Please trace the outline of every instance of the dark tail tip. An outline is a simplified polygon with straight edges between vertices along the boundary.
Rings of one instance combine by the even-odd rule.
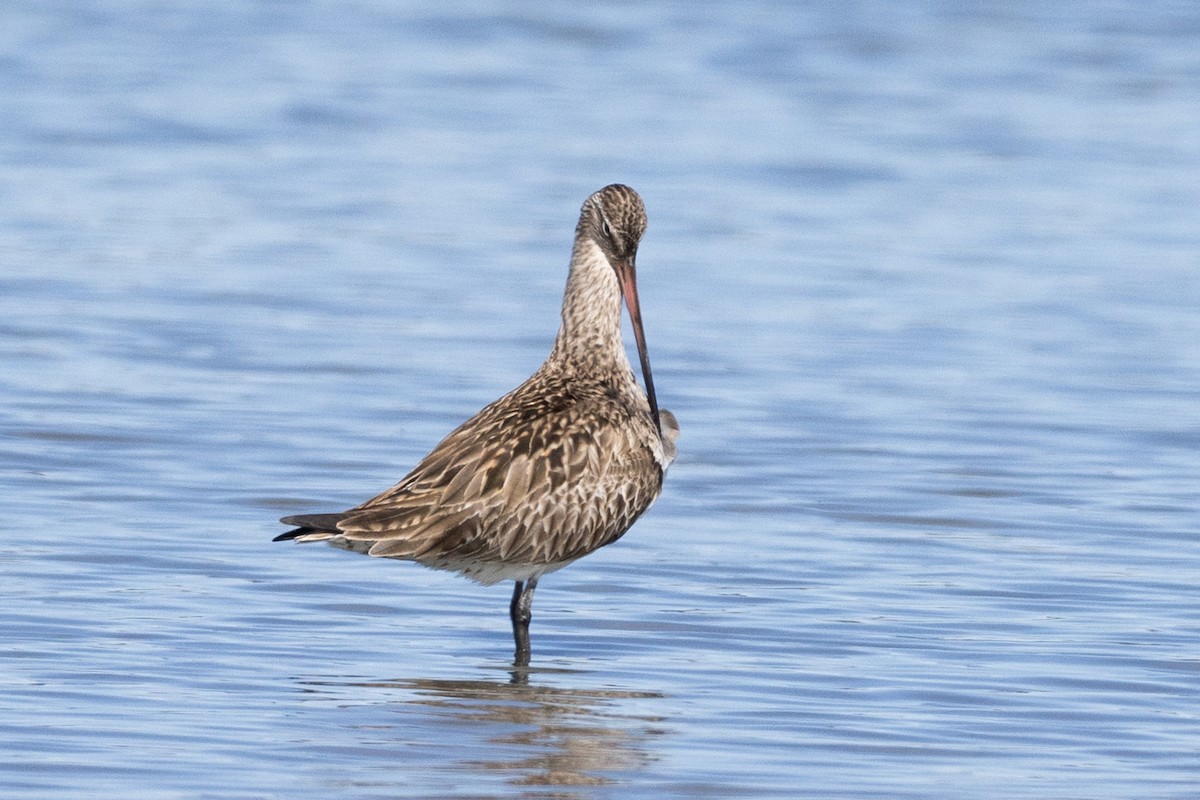
[[[308,533],[321,532],[338,533],[338,522],[346,516],[346,512],[341,513],[325,513],[294,515],[285,517],[280,520],[283,524],[299,526],[276,537],[272,541],[282,541],[295,539]]]
[[[273,542],[293,540],[306,533],[311,532],[312,529],[306,528],[297,528],[279,535],[272,539]]]

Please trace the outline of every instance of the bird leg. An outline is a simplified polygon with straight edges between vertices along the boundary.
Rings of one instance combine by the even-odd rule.
[[[512,622],[514,639],[516,646],[514,665],[521,667],[529,665],[531,651],[530,647],[529,628],[533,596],[537,581],[535,577],[525,581],[516,581],[510,607],[510,618]]]

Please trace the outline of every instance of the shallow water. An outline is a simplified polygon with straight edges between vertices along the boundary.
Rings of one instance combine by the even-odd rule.
[[[730,4],[477,5],[469,13],[431,4],[157,4],[12,2],[1,11],[0,270],[0,792],[5,798],[787,797],[1194,798],[1200,775],[1200,515],[1200,114],[1200,13],[1188,4]],[[552,342],[574,218],[588,192],[619,179],[644,195],[652,221],[638,264],[659,396],[684,427],[665,495],[624,540],[542,581],[535,607],[533,671],[511,674],[507,592],[406,565],[269,542],[281,514],[347,507],[391,484],[449,428],[532,372]]]

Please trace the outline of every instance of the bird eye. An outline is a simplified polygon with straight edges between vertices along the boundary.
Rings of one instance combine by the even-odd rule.
[[[606,219],[602,219],[602,230],[605,236],[609,238],[609,239],[613,239],[613,233],[608,221]]]

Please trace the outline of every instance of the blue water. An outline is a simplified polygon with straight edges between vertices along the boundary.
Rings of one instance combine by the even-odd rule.
[[[13,1],[0,11],[0,797],[9,798],[1194,798],[1200,790],[1200,51],[1200,8],[1191,3],[475,3],[143,3]],[[323,548],[270,544],[282,514],[349,507],[393,483],[446,431],[536,369],[552,342],[577,207],[591,191],[618,179],[642,192],[652,221],[639,258],[643,308],[661,402],[681,418],[680,455],[657,506],[620,542],[542,581],[534,611],[534,670],[523,683],[509,673],[508,589]]]

